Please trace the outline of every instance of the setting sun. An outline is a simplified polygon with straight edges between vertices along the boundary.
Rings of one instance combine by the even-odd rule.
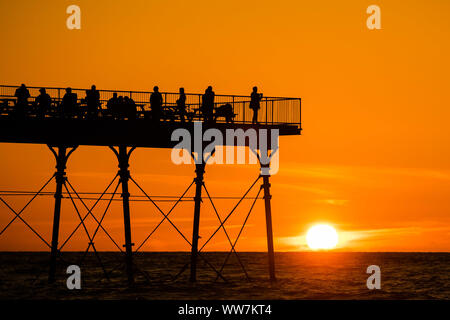
[[[328,249],[332,249],[337,246],[338,240],[338,235],[336,231],[333,227],[323,224],[319,224],[321,225],[316,225],[310,228],[307,233],[306,238],[307,243],[309,247],[313,250]]]

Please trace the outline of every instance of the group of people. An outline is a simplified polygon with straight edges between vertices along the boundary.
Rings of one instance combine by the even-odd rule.
[[[70,87],[65,89],[65,93],[59,105],[61,116],[70,118],[76,116],[80,116],[82,113],[79,108],[78,97],[76,93],[74,93]],[[90,90],[86,90],[86,97],[81,101],[86,104],[87,110],[87,117],[96,117],[101,106],[100,101],[100,94],[95,85],[93,85]],[[37,117],[45,117],[52,109],[52,99],[48,93],[47,93],[45,88],[41,88],[37,97],[32,105],[35,108]],[[15,97],[17,98],[15,108],[15,115],[23,116],[27,113],[27,109],[29,106],[29,100],[31,96],[27,87],[23,83],[15,92]]]
[[[202,102],[200,108],[200,112],[202,113],[203,117],[206,122],[213,122],[214,120],[215,94],[211,85],[205,91],[205,92],[202,96]],[[258,93],[258,89],[255,85],[251,94],[250,107],[253,111],[252,124],[258,124],[258,111],[260,108],[260,104],[263,97],[263,93]],[[179,99],[176,101],[178,112],[180,116],[180,120],[183,122],[185,121],[186,109],[186,96],[183,88],[179,88]],[[158,90],[158,87],[155,87],[152,95],[153,99],[151,97],[150,101],[152,108],[152,112],[154,109],[154,105],[156,106],[157,114],[159,116],[160,109],[162,105],[162,97]],[[155,118],[159,119],[158,116]]]
[[[77,116],[80,117],[84,114],[79,107],[77,94],[73,92],[71,88],[69,87],[65,89],[65,93],[63,97],[60,106],[61,117],[70,118]],[[90,90],[86,90],[86,94],[85,98],[81,100],[86,106],[86,114],[87,118],[94,118],[98,116],[98,113],[101,108],[100,98],[100,94],[95,85],[92,85]]]
[[[137,115],[137,108],[136,104],[131,97],[126,96],[124,97],[114,93],[112,98],[108,100],[106,107],[109,113],[116,119],[121,118],[134,119]],[[79,106],[77,93],[76,95],[70,87],[65,89],[65,93],[59,106],[62,117],[69,117],[82,116]],[[87,118],[96,118],[101,110],[100,93],[93,84],[90,90],[86,90],[86,97],[80,101],[86,105],[86,114]],[[203,94],[199,110],[203,118],[207,122],[214,122],[215,96],[213,89],[210,85]],[[159,90],[158,86],[154,86],[150,98],[151,118],[155,121],[160,121],[164,115],[163,109],[164,105],[163,97]],[[51,111],[52,100],[45,88],[40,88],[40,94],[35,98],[34,105],[37,110],[36,112],[38,117],[43,117]],[[24,115],[28,105],[28,100],[31,96],[24,83],[15,91],[16,102],[15,111],[17,114]],[[258,88],[254,86],[251,95],[249,108],[253,110],[253,115],[252,124],[258,124],[258,112],[263,95],[258,92]],[[186,96],[184,88],[179,88],[179,96],[176,102],[176,112],[179,116],[181,122],[185,122],[187,117],[186,106]]]
[[[214,100],[215,94],[213,91],[211,85],[205,90],[205,94],[202,95],[202,102],[200,110],[204,117],[205,121],[212,121],[212,117],[214,110]],[[158,86],[155,86],[150,98],[150,104],[152,115],[152,119],[159,121],[162,115],[163,105],[163,98],[159,90]],[[179,88],[179,96],[176,102],[176,111],[180,118],[180,122],[185,122],[187,114],[186,107],[186,96],[184,88]]]
[[[113,97],[107,101],[107,109],[112,117],[115,119],[135,119],[137,116],[137,106],[134,100],[127,96],[120,96],[119,97],[117,93],[113,93]]]

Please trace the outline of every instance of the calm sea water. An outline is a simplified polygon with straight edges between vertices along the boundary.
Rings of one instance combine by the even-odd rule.
[[[177,278],[174,278],[189,260],[189,253],[142,253],[135,256],[136,268],[136,286],[130,289],[127,285],[122,255],[117,253],[99,253],[102,263],[109,274],[110,280],[106,280],[100,264],[93,254],[89,254],[80,266],[82,274],[82,290],[67,290],[65,268],[70,264],[80,264],[81,253],[63,253],[58,270],[58,281],[53,285],[48,285],[46,281],[49,253],[0,253],[0,299],[182,299],[450,299],[450,253],[276,253],[277,283],[270,283],[268,279],[267,256],[262,253],[240,253],[239,256],[250,277],[248,282],[236,258],[232,256],[223,271],[226,282],[221,279],[215,281],[216,274],[203,259],[199,259],[198,270],[198,281],[195,285],[188,282],[189,268]],[[381,269],[381,290],[368,290],[365,282],[369,276],[366,272],[368,265],[378,265]],[[207,253],[202,255],[218,270],[227,253]]]

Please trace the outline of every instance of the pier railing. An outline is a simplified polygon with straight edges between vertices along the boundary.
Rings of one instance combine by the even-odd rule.
[[[260,108],[258,114],[258,123],[268,125],[292,125],[301,128],[301,98],[275,97],[263,97],[260,103]],[[227,95],[215,94],[215,104],[216,108],[226,104],[230,104],[233,110],[235,123],[252,123],[253,111],[250,107],[250,96],[236,95]],[[152,92],[142,91],[110,90],[98,90],[100,94],[101,110],[106,110],[107,101],[112,98],[114,93],[123,97],[127,96],[135,101],[138,108],[139,117],[145,113],[150,111],[150,96]],[[0,85],[0,107],[4,110],[13,108],[16,100],[15,95],[15,91],[19,86],[4,85]],[[192,93],[186,93],[186,111],[191,114],[195,114],[201,106],[202,100],[202,94]],[[52,99],[53,104],[53,108],[57,108],[65,93],[65,88],[51,87],[44,87],[49,95]],[[163,99],[163,108],[175,108],[179,93],[161,92]],[[39,90],[43,87],[27,87],[30,94],[29,104],[31,105],[39,94]],[[77,94],[79,104],[86,96],[86,89],[72,88],[72,92]],[[224,118],[218,118],[216,122],[225,122]],[[46,115],[48,117],[57,112]],[[102,111],[98,115],[102,117]]]

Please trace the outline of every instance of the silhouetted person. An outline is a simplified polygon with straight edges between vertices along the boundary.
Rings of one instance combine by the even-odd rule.
[[[30,98],[30,94],[28,90],[25,85],[26,84],[20,84],[22,85],[18,88],[17,88],[15,92],[15,96],[17,99],[15,108],[17,115],[21,116],[25,116],[25,111],[28,106],[28,99]]]
[[[159,122],[161,118],[162,114],[162,111],[163,99],[158,87],[159,86],[155,86],[154,88],[154,92],[151,94],[150,101],[152,116],[153,121],[155,121]]]
[[[125,108],[126,109],[125,105],[125,101],[123,96],[119,96],[118,98],[117,111],[117,117],[120,119],[124,119],[126,114]]]
[[[209,86],[205,91],[205,92],[202,97],[202,112],[204,116],[205,121],[210,122],[212,122],[213,118],[214,106],[215,93],[213,91],[211,86]]]
[[[61,107],[62,116],[65,117],[72,117],[77,107],[77,94],[72,92],[72,90],[70,87],[66,88],[66,92],[62,100]]]
[[[39,89],[40,95],[36,97],[35,102],[37,109],[37,114],[39,118],[44,118],[46,113],[50,112],[51,102],[52,101],[50,95],[46,93],[46,89],[44,88]]]
[[[250,108],[253,110],[253,115],[252,124],[258,124],[258,111],[260,108],[260,102],[263,96],[263,94],[262,93],[258,93],[258,89],[255,85],[255,87],[253,87],[253,91],[251,94]]]
[[[177,102],[177,107],[180,117],[181,122],[185,122],[186,108],[186,96],[184,90],[184,88],[180,88],[179,91],[179,99],[177,99],[176,104]]]
[[[109,112],[113,117],[114,119],[117,115],[118,111],[118,105],[119,101],[118,100],[118,96],[116,92],[114,93],[112,98],[108,100],[107,105],[107,109]]]
[[[124,99],[124,109],[126,116],[129,120],[136,119],[137,112],[137,108],[135,103],[133,99],[132,99],[127,96],[125,96]]]
[[[86,100],[88,116],[91,117],[97,117],[99,108],[100,106],[100,94],[95,85],[92,85],[91,89],[86,91]]]
[[[136,119],[138,114],[137,113],[137,106],[134,100],[130,97],[129,100],[128,104],[129,114],[130,119]]]

